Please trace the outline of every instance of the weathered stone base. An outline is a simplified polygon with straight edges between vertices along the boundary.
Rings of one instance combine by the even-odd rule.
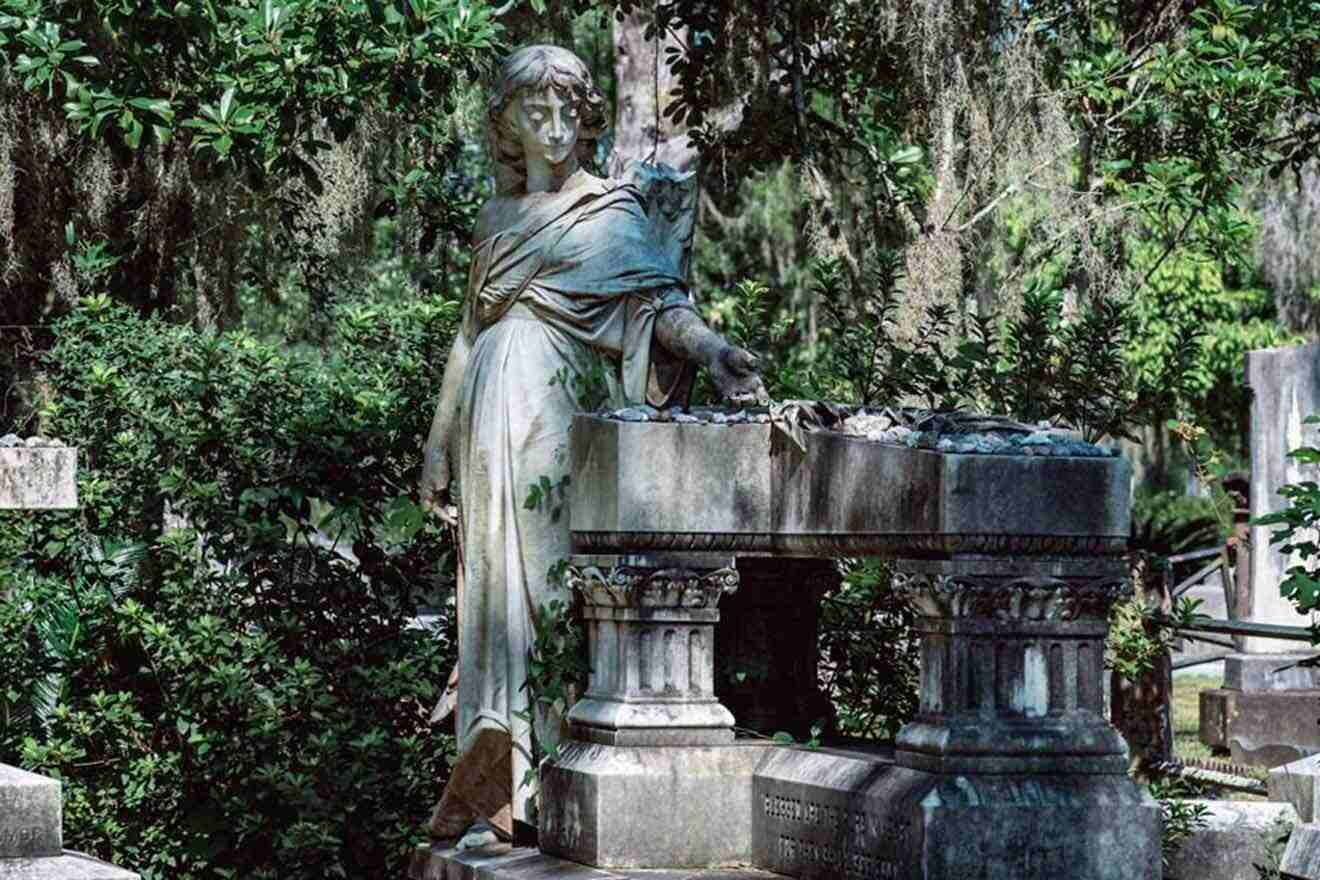
[[[1200,692],[1200,741],[1212,748],[1230,751],[1234,762],[1253,766],[1276,767],[1320,752],[1320,690],[1267,690],[1241,691],[1229,689],[1215,689]]]
[[[554,762],[542,765],[540,776],[539,845],[543,852],[587,865],[608,868],[697,868],[749,861],[750,855],[753,774],[760,760],[773,748],[762,741],[738,742],[723,746],[666,746],[620,747],[572,741],[565,745]]]
[[[138,875],[82,854],[65,850],[61,855],[27,859],[0,859],[0,880],[138,880]]]
[[[1156,880],[1160,877],[1159,806],[1124,775],[944,775],[910,769],[867,755],[785,749],[768,755],[754,778],[753,865],[792,877],[863,880]]]
[[[505,844],[461,852],[437,846],[422,847],[415,853],[408,877],[412,880],[672,880],[776,880],[775,875],[745,866],[709,869],[608,871],[578,864],[542,853],[534,848],[520,848]]]
[[[1280,802],[1257,802],[1214,800],[1195,800],[1187,803],[1200,804],[1207,809],[1205,823],[1183,842],[1171,860],[1168,877],[1195,880],[1234,880],[1259,877],[1255,865],[1268,865],[1270,857],[1269,846],[1281,835],[1297,824],[1298,816],[1291,804]]]
[[[1314,755],[1306,758],[1270,769],[1268,776],[1268,792],[1271,800],[1291,803],[1298,813],[1301,822],[1309,823],[1314,821],[1318,789],[1320,789],[1320,755]]]

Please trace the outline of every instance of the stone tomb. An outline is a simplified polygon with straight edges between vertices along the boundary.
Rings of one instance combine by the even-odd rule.
[[[137,875],[81,854],[63,850],[61,782],[0,763],[0,880],[136,880]],[[54,509],[76,507],[76,450],[43,442],[18,445],[11,442],[0,444],[0,509]]]
[[[741,861],[787,876],[852,878],[1136,880],[1160,876],[1158,806],[1126,777],[1126,745],[1102,715],[1103,644],[1108,610],[1125,589],[1129,469],[1123,460],[1073,449],[978,455],[912,448],[824,432],[807,433],[804,450],[770,424],[637,424],[584,415],[574,422],[571,521],[576,548],[569,575],[586,598],[593,672],[589,691],[569,715],[575,741],[541,771],[540,844],[543,853],[606,869],[696,868]],[[709,689],[709,630],[717,624],[719,601],[739,580],[727,557],[751,554],[813,557],[879,555],[894,559],[896,588],[908,593],[919,615],[922,658],[921,708],[890,754],[733,744],[732,718]]]

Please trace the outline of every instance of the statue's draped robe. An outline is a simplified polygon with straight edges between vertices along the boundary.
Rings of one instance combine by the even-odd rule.
[[[629,401],[645,401],[656,317],[666,309],[689,307],[682,279],[655,240],[637,189],[578,172],[557,192],[528,195],[517,222],[476,244],[469,285],[467,330],[472,347],[463,379],[458,424],[458,474],[464,544],[465,583],[459,615],[460,653],[457,729],[461,754],[484,725],[509,729],[513,740],[513,817],[525,821],[528,789],[520,786],[530,763],[529,695],[525,687],[528,651],[534,639],[531,612],[555,597],[567,599],[549,580],[548,570],[571,553],[566,499],[561,491],[534,510],[525,508],[530,488],[544,477],[557,488],[568,472],[568,429],[579,404],[571,375],[583,372],[595,352],[610,364],[615,394]],[[557,738],[558,719],[537,718],[542,744]]]

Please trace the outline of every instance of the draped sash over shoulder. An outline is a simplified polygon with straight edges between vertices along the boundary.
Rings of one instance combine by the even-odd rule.
[[[639,192],[634,187],[596,178],[580,170],[556,193],[537,196],[514,224],[476,244],[469,285],[469,301],[478,329],[495,323],[517,302],[530,307],[538,319],[558,327],[583,344],[621,358],[622,392],[630,403],[645,401],[655,317],[669,307],[691,307],[682,292],[687,286],[655,238]]]
[[[558,192],[529,196],[517,221],[476,244],[469,284],[467,329],[472,347],[463,380],[458,421],[458,478],[463,522],[465,583],[460,611],[460,664],[457,718],[460,753],[490,724],[510,731],[515,745],[512,772],[514,817],[525,821],[527,790],[520,785],[532,763],[530,718],[536,715],[538,739],[547,746],[557,740],[558,720],[530,712],[526,683],[528,651],[534,640],[532,614],[561,593],[548,577],[549,568],[571,553],[565,497],[553,496],[535,509],[526,508],[530,488],[544,477],[558,487],[567,475],[567,432],[578,403],[563,370],[582,371],[594,350],[618,364],[617,383],[627,401],[645,401],[656,317],[668,308],[689,307],[682,280],[655,239],[637,190],[578,171]]]

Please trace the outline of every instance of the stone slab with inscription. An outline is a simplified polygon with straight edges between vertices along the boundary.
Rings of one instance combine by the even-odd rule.
[[[30,509],[35,510],[68,509],[77,507],[77,449],[55,445],[27,446],[0,446],[0,509]]]
[[[934,774],[899,766],[884,758],[858,753],[780,749],[767,756],[754,777],[753,865],[773,872],[801,878],[848,878],[852,880],[973,880],[1010,877],[1016,880],[1056,880],[1067,876],[1108,880],[1159,880],[1159,805],[1120,778],[1104,775],[985,774],[973,776]]]
[[[82,854],[66,851],[62,855],[32,859],[0,860],[0,880],[137,880],[138,875]]]
[[[63,850],[61,818],[61,787],[58,781],[0,763],[0,860],[59,855]]]

